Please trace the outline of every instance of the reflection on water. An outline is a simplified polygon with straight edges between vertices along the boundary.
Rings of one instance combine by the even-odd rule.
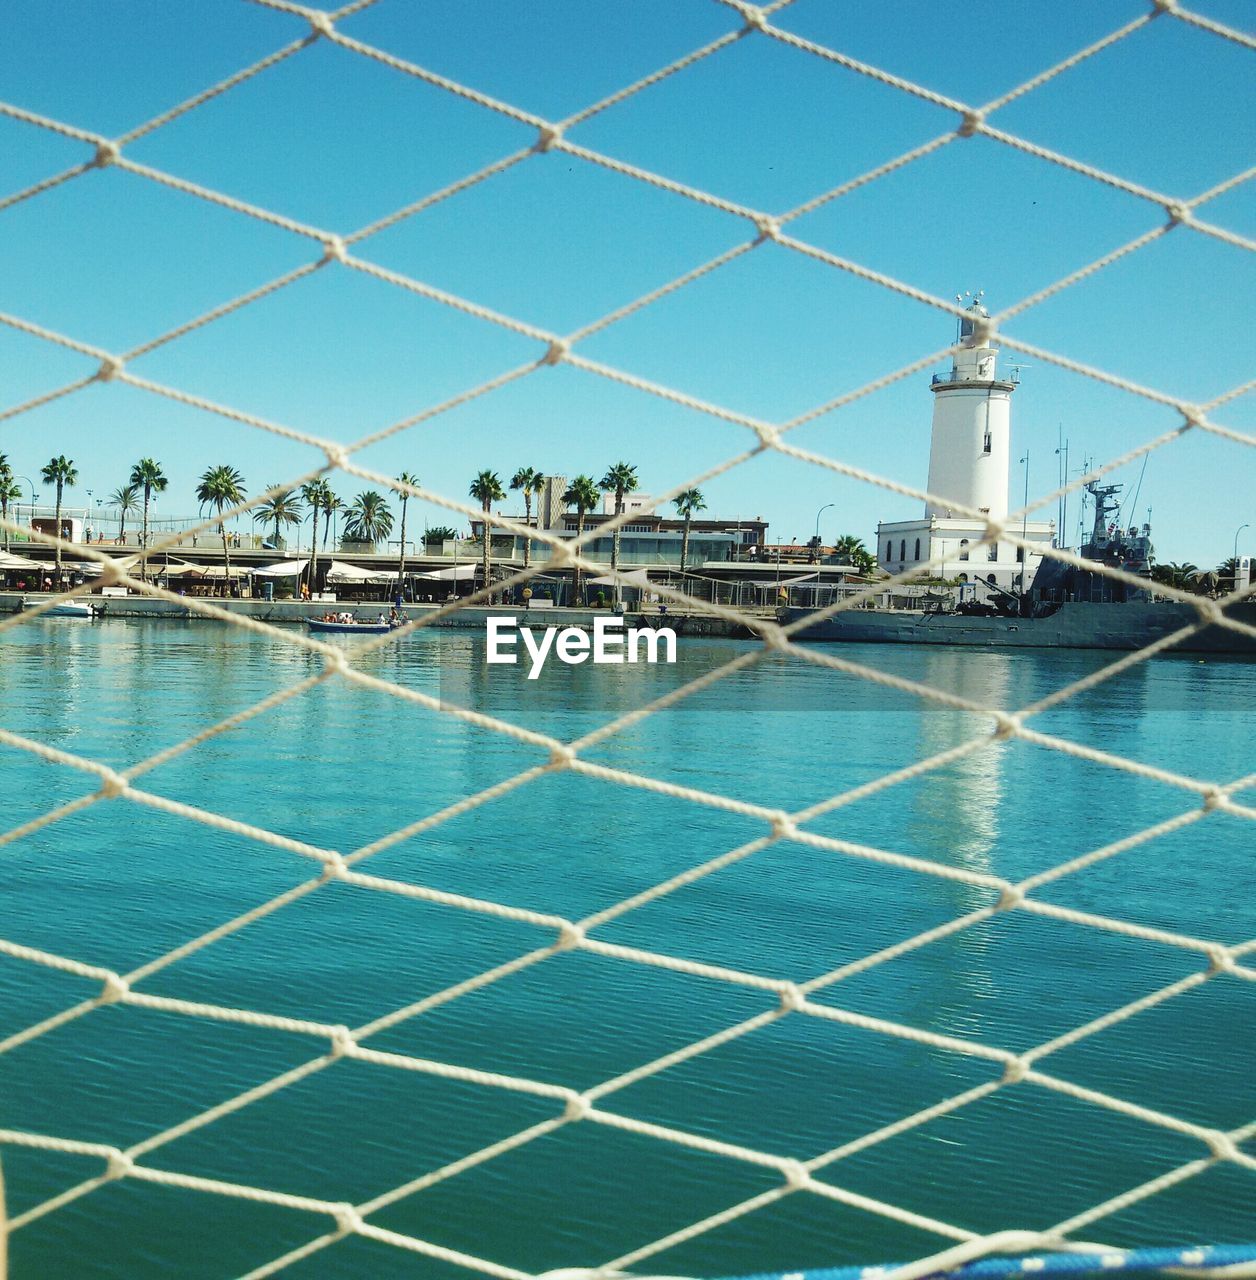
[[[545,751],[360,686],[331,680],[144,776],[151,791],[329,848],[357,848],[547,759]],[[737,674],[590,749],[591,760],[769,807],[801,809],[991,730],[989,721],[800,661],[776,659]],[[312,865],[293,854],[134,805],[113,801],[0,849],[4,936],[94,964],[131,968],[308,879]],[[379,853],[366,868],[384,877],[573,918],[602,910],[763,834],[756,820],[571,773],[550,775]],[[319,658],[271,637],[199,623],[45,620],[0,638],[0,724],[115,766],[129,765],[321,669]],[[529,1270],[598,1263],[772,1184],[759,1169],[580,1124],[398,1203],[378,1223]],[[357,1025],[546,945],[549,931],[344,884],[327,886],[154,976],[154,992]],[[346,1061],[161,1151],[160,1166],[336,1200],[375,1195],[549,1116],[545,1100]],[[841,967],[991,902],[987,890],[783,841],[615,920],[605,938],[763,975],[803,979]],[[1024,1086],[835,1167],[837,1183],[978,1230],[1050,1223],[1200,1153],[1189,1140]],[[381,1032],[378,1047],[582,1088],[632,1069],[770,1007],[760,991],[570,952]],[[795,1015],[612,1098],[624,1113],[775,1152],[811,1156],[989,1078],[980,1062]],[[1187,807],[1185,793],[1021,742],[995,742],[951,765],[824,815],[815,830],[965,870],[1018,880]],[[1188,973],[1195,958],[1175,949],[1009,913],[833,985],[823,999],[872,1015],[1014,1048],[1036,1044]],[[137,1141],[322,1052],[302,1037],[114,1006],[0,1056],[0,1123],[94,1142]],[[90,1277],[240,1274],[319,1234],[322,1221],[128,1183],[104,1188],[17,1233],[19,1275]],[[1209,1126],[1256,1115],[1256,1085],[1242,1051],[1256,1034],[1256,991],[1216,980],[1058,1060],[1060,1074]],[[477,634],[419,633],[363,659],[371,675],[570,740],[749,650],[734,641],[684,644],[676,668],[547,667],[537,682],[522,668],[485,668]],[[1034,721],[1045,732],[1200,777],[1228,779],[1250,771],[1246,717],[1256,691],[1256,665],[1165,661],[1135,668]],[[1055,901],[1227,942],[1255,935],[1247,824],[1219,815],[1052,886]],[[657,1259],[667,1273],[713,1275],[917,1256],[936,1239],[814,1197],[800,1197]],[[845,646],[840,655],[1000,708],[1019,709],[1110,662],[1108,655]],[[1108,1223],[1104,1238],[1130,1244],[1249,1235],[1235,1191],[1186,1185],[1147,1214]],[[0,1037],[93,994],[78,978],[0,959]],[[8,825],[95,787],[94,779],[0,747]],[[6,1177],[19,1212],[96,1171],[95,1164],[6,1149]],[[405,1258],[342,1241],[304,1274],[331,1277],[436,1275]]]
[[[998,835],[998,820],[1002,796],[1001,773],[1005,763],[1006,743],[997,742],[962,758],[916,795],[916,830],[946,828],[956,864],[974,872],[991,873],[991,853]],[[969,654],[953,649],[930,651],[925,655],[922,683],[994,709],[1009,710],[1011,658],[1005,654]],[[923,759],[956,747],[990,730],[990,720],[962,710],[937,705],[931,713],[919,716],[919,756]]]

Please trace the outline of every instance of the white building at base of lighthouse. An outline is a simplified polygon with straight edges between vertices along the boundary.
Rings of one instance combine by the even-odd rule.
[[[1018,383],[997,376],[997,349],[990,344],[979,322],[989,317],[979,301],[974,301],[960,321],[959,345],[950,372],[933,376],[931,386],[934,402],[927,501],[923,519],[879,523],[877,533],[877,559],[886,573],[898,574],[935,559],[942,561],[925,571],[928,576],[959,581],[981,600],[992,584],[1012,591],[1028,587],[1042,558],[1032,544],[1052,545],[1055,537],[1054,521],[1012,521],[1007,532],[1031,544],[1028,551],[1003,539],[982,546],[987,519],[1007,522],[1010,443],[1010,399]]]

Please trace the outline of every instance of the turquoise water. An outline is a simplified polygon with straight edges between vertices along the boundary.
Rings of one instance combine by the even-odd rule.
[[[544,759],[537,749],[378,693],[333,681],[155,770],[139,783],[152,792],[346,853]],[[371,1222],[529,1271],[601,1264],[778,1184],[779,1176],[748,1164],[585,1122],[558,1130],[378,1211]],[[0,849],[4,938],[126,971],[310,878],[314,865],[293,854],[132,803],[111,801]],[[983,722],[798,661],[778,660],[735,676],[589,750],[588,759],[767,805],[800,808],[967,739]],[[363,871],[571,918],[594,913],[763,833],[754,820],[599,780],[552,774],[375,855]],[[559,1103],[343,1059],[261,1102],[149,1153],[147,1165],[320,1198],[361,1202],[556,1114]],[[545,929],[334,883],[149,978],[140,990],[334,1023],[362,1024],[551,942]],[[0,725],[67,750],[124,767],[311,673],[312,659],[275,639],[206,624],[50,621],[25,624],[0,639]],[[1189,1138],[1023,1083],[830,1166],[826,1181],[976,1231],[1050,1225],[1207,1151]],[[826,1021],[794,1015],[602,1099],[604,1109],[771,1152],[807,1159],[995,1076],[989,1063]],[[761,991],[569,951],[371,1036],[371,1046],[584,1089],[774,1006]],[[777,978],[805,981],[991,901],[986,890],[783,842],[606,924],[594,936]],[[1197,957],[1175,948],[1012,912],[825,989],[818,1001],[1013,1050],[1027,1049],[1202,967]],[[0,1056],[0,1125],[124,1147],[318,1056],[326,1045],[309,1037],[111,1005]],[[817,831],[1014,880],[1194,807],[1189,793],[1025,743],[1008,743],[815,820]],[[17,1232],[11,1247],[17,1277],[223,1277],[242,1273],[326,1232],[325,1217],[126,1180],[108,1184]],[[1043,1061],[1044,1070],[1204,1125],[1232,1128],[1256,1119],[1256,986],[1224,976]],[[1248,773],[1256,665],[1168,658],[1140,666],[1035,721],[1042,731],[1199,778],[1226,781]],[[746,650],[740,642],[684,641],[676,668],[549,667],[536,683],[519,668],[485,668],[476,635],[416,634],[364,662],[374,674],[569,740]],[[1040,890],[1047,901],[1229,943],[1256,936],[1256,864],[1250,823],[1219,813]],[[706,1276],[915,1257],[943,1246],[941,1237],[812,1195],[796,1194],[638,1265],[642,1271]],[[839,654],[1012,709],[1110,662],[1111,655],[842,646]],[[1084,1237],[1120,1244],[1256,1239],[1256,1174],[1221,1165],[1087,1229]],[[96,994],[97,984],[0,956],[0,1037]],[[0,746],[6,829],[94,788],[87,775]],[[471,1275],[447,1264],[351,1238],[290,1268],[292,1277]],[[1,1148],[11,1214],[101,1172],[99,1160]]]

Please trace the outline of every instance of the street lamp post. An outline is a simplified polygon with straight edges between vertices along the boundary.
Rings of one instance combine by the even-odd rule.
[[[1239,536],[1243,530],[1251,527],[1249,523],[1244,523],[1235,531],[1233,549],[1233,564],[1234,566],[1232,590],[1238,590],[1238,576],[1239,572],[1238,557],[1238,544]]]
[[[831,502],[821,507],[817,513],[815,525],[815,533],[813,543],[814,562],[818,563],[820,546],[819,529],[820,517],[824,511],[836,505],[837,504]]]
[[[14,479],[25,481],[28,487],[28,492],[30,503],[30,518],[33,528],[33,522],[35,515],[35,506],[38,500],[39,495],[35,491],[33,485],[33,481],[28,477],[24,475],[15,475]]]

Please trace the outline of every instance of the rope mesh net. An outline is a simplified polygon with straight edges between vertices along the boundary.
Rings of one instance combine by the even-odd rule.
[[[795,1195],[820,1197],[930,1233],[938,1248],[894,1273],[905,1280],[990,1254],[1074,1247],[1116,1213],[1225,1163],[1251,1176],[1256,1122],[1225,1132],[1066,1079],[1051,1070],[1051,1055],[1218,979],[1256,981],[1256,939],[1236,946],[1050,903],[1036,891],[1218,813],[1251,822],[1256,810],[1239,797],[1256,776],[1214,780],[1188,776],[1035,729],[1034,720],[1209,625],[1254,633],[1222,610],[1253,588],[1215,600],[1164,587],[1162,595],[1192,605],[1197,619],[1172,636],[1120,657],[1031,704],[1012,711],[797,643],[798,629],[658,585],[659,596],[749,626],[763,642],[724,665],[570,742],[400,685],[365,670],[364,658],[399,636],[366,640],[349,651],[159,587],[97,551],[75,546],[75,555],[101,561],[102,577],[67,594],[84,594],[103,580],[305,651],[319,661],[315,673],[123,770],[0,727],[0,744],[98,779],[98,789],[3,832],[0,845],[12,846],[97,804],[141,806],[254,841],[311,869],[290,888],[128,972],[24,944],[21,936],[0,938],[0,954],[93,981],[100,991],[35,1024],[9,1030],[0,1047],[5,1055],[114,1003],[248,1026],[311,1042],[309,1061],[128,1147],[78,1140],[74,1134],[0,1130],[0,1144],[99,1160],[92,1175],[12,1218],[12,1233],[121,1179],[270,1204],[310,1215],[310,1240],[248,1273],[271,1276],[353,1236],[494,1277],[524,1277],[508,1258],[476,1256],[374,1224],[374,1213],[569,1126],[603,1126],[774,1172],[778,1184],[613,1258],[572,1258],[571,1266],[648,1269],[653,1256]],[[980,323],[1006,348],[1151,402],[1173,414],[1176,425],[996,522],[963,507],[956,514],[986,520],[986,538],[1138,584],[1136,577],[1021,537],[1022,518],[1086,484],[1195,432],[1242,449],[1256,440],[1215,417],[1256,381],[1199,404],[1018,339],[1005,325],[1029,309],[1170,235],[1208,237],[1250,253],[1253,241],[1208,219],[1208,204],[1256,175],[1252,168],[1193,196],[1161,193],[1000,129],[999,111],[1153,23],[1179,23],[1250,52],[1253,39],[1173,0],[1157,0],[1147,11],[983,105],[958,101],[790,31],[788,0],[760,7],[724,0],[729,26],[720,36],[563,120],[549,120],[353,37],[344,22],[376,1],[361,0],[329,13],[278,0],[251,0],[292,18],[292,41],[115,139],[0,101],[5,117],[82,143],[84,159],[0,200],[0,211],[111,166],[309,241],[309,261],[127,351],[112,351],[15,315],[0,315],[3,325],[99,362],[95,372],[3,410],[5,423],[99,382],[118,384],[314,448],[321,464],[224,514],[229,517],[334,469],[478,519],[480,508],[422,486],[405,486],[358,460],[365,448],[563,364],[718,419],[743,436],[739,450],[673,485],[660,503],[768,452],[915,500],[936,495],[796,444],[793,430],[929,368],[958,348],[935,350],[787,421],[769,422],[585,356],[584,341],[768,243],[955,317],[959,305],[791,235],[795,219],[949,147],[979,136],[1132,197],[1159,219],[1151,229]],[[535,141],[349,234],[311,226],[130,159],[128,145],[324,42],[535,130]],[[333,440],[143,377],[131,362],[322,270],[359,272],[535,342],[534,357],[353,441]],[[557,333],[377,264],[369,257],[372,236],[549,152],[703,205],[745,225],[745,241],[572,333]],[[532,767],[346,853],[146,791],[146,774],[330,681],[361,687],[514,740],[537,753]],[[943,125],[937,136],[784,213],[751,208],[580,144],[577,126],[744,40],[777,42],[936,107]],[[986,727],[970,739],[793,812],[589,760],[590,749],[739,671],[781,654],[980,718]],[[560,772],[741,816],[760,828],[756,837],[580,920],[371,874],[371,857]],[[188,1174],[161,1162],[165,1146],[329,1069],[343,1059],[529,1096],[552,1107],[551,1117],[359,1204],[341,1203]],[[147,992],[145,982],[169,967],[336,883],[517,923],[535,931],[535,943],[514,959],[353,1028]],[[1198,1156],[1043,1230],[1007,1229],[984,1235],[842,1186],[841,1160],[1013,1087],[1049,1091],[1198,1142]],[[763,1151],[635,1118],[615,1109],[616,1093],[787,1018],[833,1022],[994,1065],[991,1079],[828,1151]],[[764,995],[764,1011],[583,1090],[375,1048],[371,1037],[570,951],[698,977]],[[782,978],[604,940],[601,927],[785,840],[817,852],[965,884],[988,894],[988,904],[819,976]],[[1022,1052],[854,1012],[816,998],[851,978],[1004,914],[1019,912],[1178,950],[1193,960],[1190,974]],[[814,820],[1010,741],[1019,741],[1158,784],[1181,799],[1176,814],[1018,882],[818,833]],[[493,593],[561,567],[606,572],[584,556],[589,540],[629,521],[627,512],[574,541],[494,515],[496,530],[532,539],[541,551],[532,566],[492,585]],[[884,582],[814,612],[810,622],[858,606],[885,588]],[[410,632],[488,597],[484,589],[407,625]],[[22,626],[51,602],[0,622],[0,633]],[[940,566],[939,558],[888,579],[892,586]],[[151,557],[178,543],[173,535],[148,550]]]

